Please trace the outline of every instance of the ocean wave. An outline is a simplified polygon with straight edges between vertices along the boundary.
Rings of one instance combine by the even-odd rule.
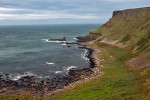
[[[71,67],[67,67],[66,70],[69,71],[69,70],[77,68],[77,66],[69,66]]]
[[[89,52],[86,48],[84,53],[81,53],[81,58],[82,58],[87,61],[91,60],[88,58]]]
[[[37,78],[43,79],[44,78],[49,78],[51,76],[37,76]]]
[[[72,38],[75,40],[79,40],[79,39],[75,37],[76,38]]]
[[[72,69],[76,69],[78,67],[76,66],[70,66],[66,68],[65,67],[64,71],[68,76],[69,71]]]
[[[16,81],[22,78],[22,77],[29,76],[36,76],[37,78],[37,75],[32,73],[33,72],[26,72],[22,74],[16,73],[14,74],[10,74],[9,76],[11,80]]]
[[[10,74],[9,77],[10,80],[17,81],[24,77],[29,76],[33,76],[40,79],[47,78],[51,77],[49,76],[38,76],[38,75],[33,73],[29,71],[26,71],[28,72],[24,72],[23,74],[18,73]],[[76,66],[71,66],[67,67],[64,67],[62,71],[56,71],[53,73],[58,74],[63,74],[63,73],[68,75],[68,73],[71,69],[75,69],[78,67]],[[3,76],[5,77],[7,76]],[[5,79],[7,78],[3,78]]]
[[[76,66],[71,66],[67,67],[63,67],[63,70],[61,71],[55,71],[55,74],[63,74],[64,73],[68,75],[68,72],[72,69],[76,69],[78,67]]]
[[[58,43],[66,43],[66,41],[49,41],[49,40],[46,42]]]
[[[52,63],[46,62],[47,65],[54,65],[56,63]]]
[[[47,42],[50,40],[48,39],[41,39],[42,41]]]
[[[64,72],[62,71],[55,71],[55,74],[62,74]]]
[[[47,78],[51,77],[49,76],[38,76],[38,75],[31,72],[24,72],[23,74],[17,73],[11,74],[9,75],[9,79],[15,81],[19,80],[24,77],[29,76],[33,76],[40,79]]]
[[[55,40],[57,41],[52,41],[48,39],[40,39],[45,42],[58,43],[66,43],[66,41],[59,41]]]
[[[60,45],[66,46],[68,44],[64,43]]]

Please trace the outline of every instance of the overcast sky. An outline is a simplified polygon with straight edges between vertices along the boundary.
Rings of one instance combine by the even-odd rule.
[[[103,23],[108,20],[111,16],[113,11],[116,10],[120,10],[130,8],[146,7],[150,6],[150,0],[0,0],[0,25],[27,24],[62,24],[81,23]]]

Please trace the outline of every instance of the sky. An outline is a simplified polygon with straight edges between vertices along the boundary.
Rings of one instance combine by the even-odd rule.
[[[112,15],[113,10],[120,10],[132,8],[149,7],[150,7],[150,0],[0,0],[0,25],[17,25],[36,24],[88,24],[92,24],[97,23],[97,24],[106,22]]]

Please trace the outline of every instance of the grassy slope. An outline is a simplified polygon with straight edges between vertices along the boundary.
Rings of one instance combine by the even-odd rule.
[[[101,49],[101,54],[100,52],[99,57],[104,59],[103,63],[102,64],[106,67],[101,68],[100,70],[104,72],[104,75],[95,79],[94,79],[89,82],[80,84],[80,85],[76,87],[65,91],[61,93],[57,94],[50,98],[53,100],[91,100],[89,99],[98,100],[121,100],[128,99],[132,100],[132,99],[136,100],[140,98],[150,99],[143,90],[139,91],[142,87],[142,85],[140,81],[143,77],[144,76],[146,76],[148,73],[144,75],[142,76],[139,75],[128,70],[127,69],[125,65],[123,64],[125,60],[129,59],[132,55],[132,54],[122,49],[104,44],[98,44]]]
[[[144,49],[149,49],[150,51],[150,8],[142,8],[138,9],[132,9],[121,11],[121,13],[117,12],[115,16],[114,14],[111,19],[104,25],[96,30],[94,32],[103,34],[100,36],[99,41],[105,38],[112,40],[119,40],[119,42],[125,45],[127,45],[127,49],[132,50],[136,47],[139,46],[138,51],[144,51]]]
[[[36,96],[38,97],[33,96],[30,92],[26,92],[22,91],[23,92],[17,92],[13,94],[5,95],[0,95],[0,100],[41,100],[40,97]]]

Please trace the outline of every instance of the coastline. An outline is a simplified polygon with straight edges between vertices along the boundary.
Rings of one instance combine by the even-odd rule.
[[[59,76],[54,78],[54,79],[46,81],[46,85],[44,81],[39,81],[38,84],[39,85],[38,87],[34,86],[36,84],[34,83],[29,83],[30,81],[34,79],[34,77],[32,76],[26,76],[22,78],[23,82],[21,82],[25,85],[19,85],[18,87],[18,84],[12,81],[7,84],[3,87],[2,85],[0,90],[0,94],[13,94],[15,92],[20,92],[25,91],[30,92],[34,95],[38,94],[43,96],[44,95],[54,95],[59,92],[61,92],[67,89],[72,88],[81,83],[83,83],[95,78],[100,75],[102,75],[102,72],[100,72],[98,66],[100,65],[100,61],[98,57],[97,58],[97,53],[101,52],[96,47],[92,45],[92,41],[90,39],[89,41],[81,42],[76,41],[78,45],[83,46],[83,49],[87,49],[88,50],[88,54],[87,57],[89,60],[90,64],[89,68],[85,68],[80,70],[78,69],[73,69],[69,70],[68,75],[70,76]],[[47,85],[50,85],[48,86],[52,85],[51,90],[49,90]],[[24,81],[29,81],[24,83],[23,83]],[[56,85],[57,83],[61,83],[57,85]],[[51,84],[50,82],[51,82],[53,83]],[[49,83],[47,83],[48,81]],[[39,89],[36,89],[37,88]]]
[[[101,60],[99,59],[97,54],[101,51],[98,49],[97,48],[94,44],[93,46],[93,41],[91,40],[87,41],[83,42],[85,41],[79,42],[78,41],[78,45],[80,45],[84,47],[82,48],[89,49],[90,51],[90,52],[88,56],[88,57],[90,60],[91,62],[92,60],[92,65],[88,68],[90,72],[91,71],[93,72],[89,75],[85,76],[78,80],[73,82],[70,84],[61,89],[55,89],[57,90],[50,92],[52,93],[45,94],[49,96],[54,95],[57,93],[60,93],[68,89],[76,87],[78,85],[89,81],[103,75],[104,73],[100,71],[99,67],[101,64]],[[87,73],[89,72],[84,72],[84,74]],[[84,71],[84,70],[85,69],[81,70]],[[81,71],[80,75],[82,73]]]

